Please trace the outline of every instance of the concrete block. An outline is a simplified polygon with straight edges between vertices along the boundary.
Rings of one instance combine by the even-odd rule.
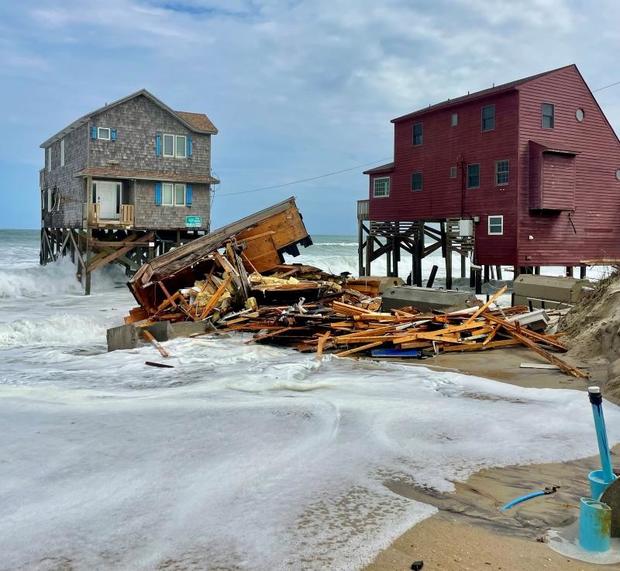
[[[383,293],[382,302],[382,310],[387,311],[391,309],[397,309],[401,307],[412,306],[421,311],[435,310],[444,311],[452,311],[472,307],[477,304],[477,298],[473,293],[451,290],[443,290],[411,286],[390,287]]]
[[[567,306],[575,303],[581,299],[584,287],[590,286],[589,281],[569,277],[555,276],[547,276],[528,274],[522,274],[515,279],[513,284],[514,300],[515,305],[528,305],[528,300],[532,300],[532,307],[539,308],[543,306],[546,308]],[[538,300],[545,300],[544,304]]]
[[[213,329],[207,321],[199,321],[197,322],[187,321],[185,322],[169,323],[169,339],[172,339],[180,337],[188,337],[194,334],[200,333],[204,333],[207,331],[212,331]]]
[[[117,350],[130,349],[137,347],[140,342],[138,329],[133,325],[122,325],[108,329],[106,333],[108,351],[113,351]]]

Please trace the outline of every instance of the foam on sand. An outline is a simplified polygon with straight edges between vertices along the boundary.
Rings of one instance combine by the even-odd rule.
[[[67,559],[78,569],[153,568],[167,560],[198,568],[223,566],[244,569],[357,569],[407,528],[436,511],[433,507],[400,497],[386,488],[383,481],[396,478],[444,491],[453,490],[453,483],[486,466],[561,460],[589,454],[596,448],[586,396],[575,391],[524,389],[465,376],[397,365],[328,358],[319,366],[312,358],[276,348],[244,344],[242,336],[225,339],[177,340],[167,343],[175,369],[144,369],[144,359],[153,357],[151,348],[81,357],[66,372],[70,378],[51,388],[3,388],[0,404],[0,445],[5,452],[0,497],[5,512],[0,524],[0,547],[8,567],[39,567],[44,557],[56,561]],[[619,426],[620,409],[606,405],[609,427]],[[610,441],[618,440],[620,429],[610,430]]]

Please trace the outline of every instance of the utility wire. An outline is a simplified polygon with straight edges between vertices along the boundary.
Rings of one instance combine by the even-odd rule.
[[[598,88],[593,90],[593,92],[597,92],[614,86],[619,85],[620,85],[620,81],[618,81],[611,84]]]
[[[358,165],[349,168],[331,172],[307,178],[295,180],[283,184],[261,187],[243,191],[220,194],[222,198],[230,196],[244,194],[277,189],[289,186],[317,180],[336,175],[348,172],[389,160],[392,158],[390,156],[385,158],[379,159],[371,162]]]

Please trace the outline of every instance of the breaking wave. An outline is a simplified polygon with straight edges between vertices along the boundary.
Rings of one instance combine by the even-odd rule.
[[[105,324],[88,317],[79,315],[57,314],[44,319],[37,320],[31,319],[22,319],[8,323],[0,323],[0,347],[4,348],[29,345],[81,345],[105,342],[106,328]]]
[[[69,260],[43,266],[33,266],[24,268],[0,270],[0,299],[47,296],[59,293],[76,293],[80,291],[80,285],[75,276],[75,268]]]

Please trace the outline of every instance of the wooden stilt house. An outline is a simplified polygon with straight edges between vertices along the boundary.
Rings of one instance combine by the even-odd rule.
[[[77,265],[77,275],[83,284],[86,294],[90,293],[92,272],[110,263],[122,264],[129,276],[150,259],[209,231],[210,223],[211,189],[219,182],[211,172],[211,137],[218,131],[206,114],[175,111],[144,89],[81,117],[42,143],[46,165],[40,172],[41,208],[41,236],[40,263],[46,264],[68,254]]]

